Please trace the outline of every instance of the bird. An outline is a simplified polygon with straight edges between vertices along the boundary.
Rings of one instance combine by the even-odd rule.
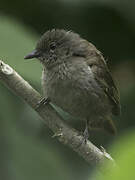
[[[121,110],[120,99],[119,91],[115,83],[108,67],[107,63],[102,54],[93,44],[83,38],[77,33],[70,31],[62,29],[52,29],[44,33],[38,41],[34,50],[23,58],[28,59],[37,58],[43,66],[42,79],[42,84],[44,97],[43,102],[50,102],[59,107],[73,116],[82,120],[85,124],[84,134],[85,141],[88,139],[90,130],[93,129],[98,129],[103,130],[109,133],[114,135],[116,132],[116,128],[114,123],[112,119],[113,115],[117,116],[120,115]]]

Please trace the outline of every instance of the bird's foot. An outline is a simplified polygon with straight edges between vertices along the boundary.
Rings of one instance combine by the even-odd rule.
[[[86,126],[84,132],[80,133],[82,134],[82,138],[81,143],[77,146],[79,147],[83,145],[86,145],[87,143],[87,141],[89,137],[89,133],[87,123],[86,121]]]
[[[45,105],[49,103],[50,101],[50,99],[48,98],[42,98],[37,104],[35,109],[37,110],[38,109],[43,105]]]
[[[87,144],[87,142],[89,135],[88,128],[86,127],[84,131],[85,132],[81,132],[82,139],[81,140],[79,144],[78,146],[77,144],[77,148],[78,148],[82,146]]]
[[[87,127],[87,124],[83,133],[83,137],[82,144],[86,144],[89,137],[88,125]]]

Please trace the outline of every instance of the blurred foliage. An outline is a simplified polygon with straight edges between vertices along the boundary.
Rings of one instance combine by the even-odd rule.
[[[35,35],[34,37],[34,32],[29,33],[27,32],[26,31],[23,26],[18,24],[17,22],[12,20],[13,19],[7,19],[6,17],[2,16],[1,15],[0,22],[1,26],[0,28],[1,48],[1,58],[5,59],[5,62],[9,64],[15,68],[21,75],[28,79],[32,79],[30,80],[36,83],[39,83],[39,80],[41,72],[41,68],[38,62],[36,61],[24,61],[24,55],[26,54],[34,48],[34,43],[36,40]],[[33,72],[37,72],[35,73],[31,73],[31,69]]]
[[[118,130],[118,135],[114,138],[102,132],[90,132],[90,138],[96,145],[104,147],[108,149],[111,144],[121,137],[118,141],[118,145],[114,145],[112,153],[120,166],[120,170],[112,170],[112,178],[108,175],[97,178],[100,179],[110,178],[121,179],[120,176],[114,175],[123,172],[123,178],[125,172],[132,174],[133,169],[126,165],[132,164],[134,160],[134,135],[130,137],[130,129],[135,127],[135,113],[134,109],[135,101],[135,60],[135,53],[134,49],[135,45],[135,15],[134,11],[135,1],[107,0],[78,0],[74,1],[64,0],[33,0],[35,1],[27,0],[20,1],[12,0],[1,0],[0,5],[0,58],[13,67],[32,85],[41,92],[40,80],[42,68],[39,62],[35,60],[24,60],[23,57],[33,49],[37,40],[46,30],[54,28],[61,28],[70,29],[78,33],[83,37],[94,43],[99,50],[104,54],[115,78],[117,80],[121,95],[122,113],[120,117],[114,117]],[[52,134],[44,125],[36,113],[5,87],[0,82],[0,148],[0,179],[9,180],[27,179],[32,180],[36,179],[40,180],[44,179],[51,180],[76,179],[80,180],[88,178],[92,171],[92,168],[74,152],[61,144],[55,139],[51,138]],[[71,124],[70,116],[61,112],[67,122]],[[79,124],[74,121],[73,126],[78,129],[85,124]],[[127,136],[122,137],[124,132],[127,132]],[[89,179],[93,179],[92,175]]]
[[[93,180],[118,180],[116,179],[123,180],[128,180],[126,179],[134,180],[135,178],[134,164],[135,160],[134,158],[135,156],[135,135],[134,131],[129,131],[131,132],[128,132],[118,139],[114,146],[113,144],[111,155],[112,154],[114,158],[115,160],[116,158],[116,166],[112,167],[113,166],[109,163],[105,164],[104,167],[100,167],[102,170],[102,175],[101,173],[99,174],[98,172],[94,174]]]

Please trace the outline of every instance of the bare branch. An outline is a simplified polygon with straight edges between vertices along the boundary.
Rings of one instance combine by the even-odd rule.
[[[114,163],[114,161],[108,153],[103,150],[98,149],[98,148],[89,141],[88,140],[86,144],[82,143],[82,137],[79,132],[74,129],[70,127],[63,121],[62,121],[60,116],[54,109],[50,104],[43,106],[37,110],[35,108],[37,104],[42,98],[40,94],[34,89],[31,87],[29,83],[24,80],[21,76],[8,65],[4,63],[4,62],[0,60],[0,81],[2,82],[9,88],[18,96],[22,98],[27,103],[40,115],[46,125],[54,132],[54,136],[56,136],[61,143],[65,144],[71,148],[86,160],[88,163],[93,164],[98,164],[104,162],[105,159],[107,159]]]

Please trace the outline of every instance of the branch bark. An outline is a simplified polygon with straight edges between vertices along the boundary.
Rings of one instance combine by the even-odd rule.
[[[61,143],[65,144],[71,148],[86,160],[88,163],[93,164],[99,164],[103,162],[107,159],[113,163],[114,165],[114,161],[108,153],[102,148],[101,150],[99,149],[89,141],[88,140],[86,144],[82,143],[82,137],[79,132],[74,129],[70,127],[63,121],[62,120],[60,116],[54,109],[51,105],[52,104],[48,104],[37,109],[36,108],[37,103],[42,99],[41,95],[34,89],[32,88],[30,84],[23,79],[19,74],[8,65],[4,63],[4,62],[0,60],[0,81],[2,82],[9,88],[18,96],[20,97],[34,109],[40,116],[43,120],[46,125],[54,132],[54,136],[56,136]]]

